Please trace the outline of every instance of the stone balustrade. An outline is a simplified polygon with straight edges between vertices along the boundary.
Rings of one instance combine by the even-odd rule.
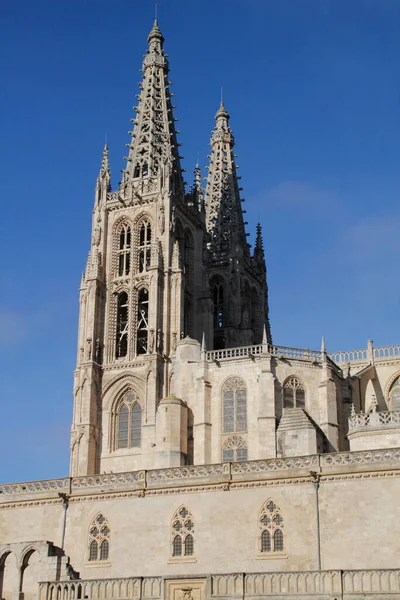
[[[22,501],[28,498],[40,499],[45,497],[58,499],[63,494],[78,496],[90,493],[136,491],[142,495],[148,490],[184,486],[239,484],[244,481],[309,477],[310,471],[320,472],[321,477],[346,467],[346,472],[352,469],[359,469],[361,465],[364,470],[400,468],[400,448],[389,448],[380,450],[369,450],[353,452],[342,452],[296,457],[276,458],[239,462],[186,466],[160,469],[135,471],[112,474],[102,474],[69,478],[0,485],[0,504],[12,501]]]
[[[329,358],[336,363],[342,365],[346,363],[365,363],[378,362],[383,360],[399,358],[400,360],[400,345],[396,345],[394,346],[389,346],[374,348],[371,345],[368,349],[363,349],[344,351],[337,352],[328,354]]]
[[[226,349],[216,350],[206,352],[206,359],[209,361],[218,361],[230,359],[235,359],[245,357],[252,357],[259,356],[263,353],[268,353],[272,356],[279,358],[298,359],[316,361],[322,362],[322,352],[308,349],[303,349],[272,345],[262,344],[256,345],[239,347]]]
[[[206,598],[269,598],[283,597],[304,599],[351,600],[358,598],[365,600],[380,597],[398,599],[400,591],[400,570],[396,569],[386,570],[365,570],[343,571],[339,570],[319,571],[306,571],[216,574],[204,579],[205,583]],[[131,577],[133,578],[77,580],[57,582],[45,582],[39,584],[39,600],[122,600],[127,598],[136,599],[157,599],[163,597],[163,586],[167,578],[157,577]],[[181,586],[187,592],[190,588],[190,579],[184,578]]]
[[[349,417],[349,433],[355,433],[356,431],[375,430],[394,428],[400,428],[400,411],[390,411],[372,412],[355,414]]]

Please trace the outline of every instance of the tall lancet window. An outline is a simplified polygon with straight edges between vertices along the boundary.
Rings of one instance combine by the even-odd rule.
[[[141,428],[142,412],[141,405],[138,403],[136,394],[130,391],[126,395],[118,411],[117,448],[141,447]]]
[[[141,288],[138,293],[138,302],[137,325],[137,337],[136,352],[138,355],[147,353],[148,349],[148,325],[149,303],[149,294],[147,288]]]
[[[127,292],[123,292],[119,294],[117,302],[117,321],[116,344],[116,357],[119,358],[127,356],[128,346],[128,331],[129,327],[128,320],[129,315],[128,296]]]
[[[193,330],[193,303],[192,299],[194,279],[194,246],[193,237],[190,231],[186,231],[183,240],[182,253],[185,287],[184,310],[184,333],[192,337],[194,333]]]
[[[214,311],[214,329],[222,329],[224,322],[224,288],[222,282],[215,282],[212,291],[213,295]]]
[[[151,253],[151,227],[150,222],[146,221],[141,224],[139,232],[138,257],[138,266],[139,272],[145,271],[150,267]]]
[[[119,237],[118,264],[118,276],[124,276],[130,274],[131,262],[131,228],[127,225],[123,225],[120,230]]]

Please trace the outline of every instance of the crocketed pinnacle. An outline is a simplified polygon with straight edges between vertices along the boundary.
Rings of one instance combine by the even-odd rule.
[[[257,223],[256,228],[256,238],[253,257],[256,265],[261,268],[265,269],[265,263],[263,243],[262,232],[262,228],[260,224],[261,223]]]
[[[215,259],[242,257],[249,260],[249,254],[241,205],[240,192],[233,149],[234,145],[234,138],[229,123],[229,114],[221,100],[221,104],[215,116],[216,124],[211,136],[211,151],[205,195],[206,219],[206,224],[209,235],[209,247]]]
[[[136,111],[136,117],[133,121],[134,125],[126,166],[121,184],[122,187],[130,181],[147,177],[157,177],[163,174],[170,176],[173,181],[172,187],[177,195],[183,192],[183,183],[175,124],[170,88],[171,84],[168,80],[169,64],[163,49],[164,38],[160,31],[156,20],[148,37],[148,48],[144,58],[142,67],[143,79],[139,84],[141,92],[138,96],[138,105],[134,107]]]
[[[101,165],[99,176],[99,181],[105,181],[106,183],[107,191],[111,191],[111,173],[109,163],[109,149],[107,144],[105,144],[103,149]]]

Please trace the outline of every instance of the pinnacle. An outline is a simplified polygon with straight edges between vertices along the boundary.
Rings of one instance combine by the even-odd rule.
[[[100,175],[102,177],[104,177],[105,175],[109,175],[110,171],[109,162],[109,150],[107,142],[104,146],[103,150],[101,166]]]
[[[162,45],[164,41],[164,38],[158,26],[158,21],[159,20],[155,19],[153,26],[148,36],[148,43],[149,43],[154,39],[158,39]]]
[[[220,106],[219,109],[216,114],[215,117],[216,120],[221,117],[226,118],[228,121],[230,117],[230,116],[226,109],[222,100],[221,98]]]

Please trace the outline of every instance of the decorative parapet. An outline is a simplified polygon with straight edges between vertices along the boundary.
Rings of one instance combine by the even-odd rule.
[[[376,464],[390,468],[390,463],[396,462],[400,462],[400,448],[387,448],[389,449],[359,451],[336,453],[332,453],[319,455],[321,468],[344,466],[363,465],[370,467]]]
[[[400,569],[388,569],[386,570],[366,570],[344,571],[339,570],[321,571],[297,571],[277,572],[214,574],[204,578],[206,585],[205,598],[275,598],[280,597],[323,600],[350,600],[382,597],[398,599],[400,591]],[[74,600],[81,598],[89,600],[120,600],[128,598],[154,600],[162,597],[163,585],[166,578],[158,577],[133,577],[129,578],[79,580],[56,582],[39,583],[39,600]],[[182,580],[183,591],[190,592],[190,578],[186,577]],[[195,576],[198,583],[199,576]]]
[[[349,417],[348,421],[349,425],[349,435],[358,432],[364,432],[374,430],[384,430],[396,428],[400,428],[400,411],[384,411],[380,412],[372,411],[373,412],[366,413],[360,412],[359,414],[355,414]]]
[[[297,595],[304,598],[315,595],[318,599],[327,597],[331,599],[333,594],[341,595],[342,591],[342,579],[340,571],[307,571],[303,572],[287,572],[247,574],[245,580],[245,597],[256,597],[260,596],[265,597],[271,596],[275,598],[276,596]]]
[[[153,599],[161,597],[162,581],[161,577],[134,577],[130,578],[110,579],[75,580],[76,581],[64,581],[56,583],[48,582],[39,584],[39,600],[75,600],[80,598],[89,599],[114,599],[139,598]]]
[[[400,345],[389,346],[374,348],[370,343],[367,349],[362,349],[336,352],[328,354],[329,358],[336,363],[342,365],[346,363],[357,364],[370,363],[374,362],[377,363],[390,359],[400,359]]]
[[[219,361],[229,359],[233,359],[245,357],[250,358],[261,355],[266,350],[262,344],[260,345],[256,345],[209,351],[205,354],[208,361]],[[272,345],[268,345],[268,352],[272,357],[306,360],[321,362],[323,358],[321,352],[308,349],[303,349],[280,346]]]
[[[131,490],[143,488],[145,484],[145,471],[132,471],[130,472],[111,474],[102,474],[90,476],[75,477],[71,479],[71,491],[74,493],[86,493],[90,490],[101,489],[113,490],[114,489],[122,490],[127,489]]]
[[[108,474],[0,485],[0,504],[15,501],[24,501],[28,499],[52,498],[61,502],[60,493],[76,496],[102,492],[111,492],[115,493],[130,491],[143,495],[147,491],[158,490],[172,487],[189,486],[240,484],[244,481],[280,480],[294,478],[308,478],[311,471],[329,474],[341,470],[344,466],[346,472],[362,467],[362,471],[400,468],[400,448],[387,448],[389,449],[342,452],[298,457],[276,458],[238,462],[188,466],[171,468],[135,471],[113,474]]]
[[[9,495],[31,495],[31,494],[48,496],[52,491],[57,496],[58,492],[67,493],[70,491],[70,478],[66,478],[56,479],[19,483],[8,484],[0,485],[0,502],[2,498],[2,495],[6,496]]]

